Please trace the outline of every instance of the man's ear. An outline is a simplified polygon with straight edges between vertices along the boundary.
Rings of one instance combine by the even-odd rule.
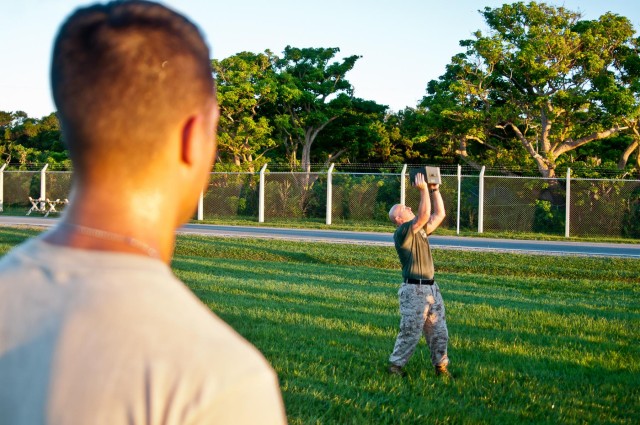
[[[197,129],[202,117],[199,115],[193,115],[187,119],[183,126],[181,136],[181,158],[182,162],[188,165],[192,165],[197,159],[197,155],[199,154],[198,147],[198,140],[199,135]]]

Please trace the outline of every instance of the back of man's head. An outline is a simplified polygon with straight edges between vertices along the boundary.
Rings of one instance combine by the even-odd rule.
[[[52,91],[63,133],[77,174],[83,176],[95,167],[115,167],[129,174],[144,173],[148,163],[165,149],[167,133],[175,130],[186,117],[201,110],[214,98],[214,87],[210,64],[209,50],[196,26],[182,16],[159,4],[140,0],[118,1],[77,10],[62,26],[55,41],[52,57],[51,76]]]
[[[391,222],[397,225],[397,210],[400,205],[401,204],[394,204],[390,209],[388,215]]]

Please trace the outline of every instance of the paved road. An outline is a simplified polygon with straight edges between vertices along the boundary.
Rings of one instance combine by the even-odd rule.
[[[443,236],[432,235],[430,239],[432,247],[436,248],[481,250],[499,252],[515,252],[545,254],[579,255],[613,257],[640,258],[640,244],[620,244],[552,241],[534,241]],[[391,233],[335,231],[333,230],[295,229],[262,227],[213,225],[200,224],[187,224],[178,231],[182,233],[229,237],[248,237],[325,242],[392,246],[392,240]],[[0,226],[23,225],[43,226],[47,227],[53,225],[58,219],[27,216],[23,217],[6,216],[0,218]]]

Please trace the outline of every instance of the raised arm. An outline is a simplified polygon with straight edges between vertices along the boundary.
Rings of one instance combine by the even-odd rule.
[[[430,219],[431,211],[431,201],[429,195],[428,186],[424,178],[424,174],[418,173],[415,178],[414,185],[420,192],[420,201],[418,209],[412,223],[412,232],[415,233],[424,228]]]
[[[426,224],[425,231],[426,229],[427,234],[431,234],[433,232],[437,229],[444,219],[446,215],[443,200],[439,188],[439,184],[429,184],[429,190],[433,196],[433,212],[430,216]]]

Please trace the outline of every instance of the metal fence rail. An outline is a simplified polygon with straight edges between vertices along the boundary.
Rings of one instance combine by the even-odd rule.
[[[441,189],[447,215],[442,226],[449,229],[517,233],[521,232],[590,237],[606,236],[640,238],[640,180],[592,179],[571,178],[569,169],[566,177],[550,178],[497,176],[463,175],[459,166],[457,174],[443,174]],[[206,220],[215,219],[247,219],[259,222],[309,220],[323,222],[327,224],[359,222],[388,223],[388,211],[394,204],[402,201],[415,208],[419,201],[419,193],[411,188],[406,165],[400,173],[364,173],[335,171],[333,166],[322,172],[271,172],[265,167],[258,173],[212,172],[207,190],[203,192],[197,218]],[[65,171],[7,171],[2,167],[0,171],[0,210],[7,214],[25,214],[31,205],[29,199],[52,200],[68,198],[71,188],[72,172]]]

